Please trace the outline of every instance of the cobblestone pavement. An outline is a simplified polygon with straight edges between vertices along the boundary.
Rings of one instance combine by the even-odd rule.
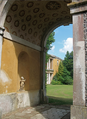
[[[42,104],[34,107],[28,107],[17,109],[17,110],[4,115],[3,115],[2,119],[70,119],[69,116],[70,108],[66,106],[58,106],[46,104]]]

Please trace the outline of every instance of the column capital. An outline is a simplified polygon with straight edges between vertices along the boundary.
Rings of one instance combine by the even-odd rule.
[[[3,38],[5,28],[4,27],[0,27],[0,36],[2,36]]]
[[[87,0],[84,1],[76,2],[69,3],[67,6],[70,8],[70,12],[72,15],[82,13],[87,11]]]

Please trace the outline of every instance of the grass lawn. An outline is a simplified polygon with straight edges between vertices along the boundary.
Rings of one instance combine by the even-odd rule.
[[[47,95],[49,98],[49,103],[52,103],[60,105],[72,105],[73,99],[73,85],[47,85]]]

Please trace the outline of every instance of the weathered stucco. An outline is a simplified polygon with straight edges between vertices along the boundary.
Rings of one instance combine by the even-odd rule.
[[[31,91],[25,91],[17,93],[2,94],[0,94],[0,110],[1,112],[0,113],[4,114],[9,112],[13,110],[16,110],[17,108],[29,106],[34,106],[38,104],[39,104],[40,100],[39,90],[33,90]]]
[[[53,73],[53,77],[58,71],[58,69],[60,61],[59,59],[53,59],[53,68],[54,72]],[[58,65],[57,63],[58,60]]]
[[[73,42],[74,50],[74,80],[73,95],[73,104],[76,105],[85,106],[85,44],[83,32],[83,14],[79,14],[81,15],[74,15],[73,18],[73,34],[74,44]]]
[[[71,107],[71,111],[72,109],[71,114],[71,118],[69,119],[87,119],[87,107],[82,106],[78,106],[74,105],[72,106]]]
[[[4,38],[3,42],[2,53],[2,61],[1,70],[0,87],[0,94],[15,92],[19,91],[20,87],[20,77],[23,76],[26,78],[25,87],[26,85],[25,90],[27,91],[32,90],[36,90],[40,89],[40,52],[32,49],[23,45],[21,45],[17,43],[16,43]],[[23,52],[24,53],[24,57],[23,55],[19,58],[20,54],[21,53]],[[27,60],[26,58],[26,53],[28,58]],[[21,61],[19,62],[18,63],[18,58]]]

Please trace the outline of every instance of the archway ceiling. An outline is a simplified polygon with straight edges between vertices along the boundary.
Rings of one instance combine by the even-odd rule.
[[[62,23],[66,18],[70,24],[71,20],[71,17],[69,8],[67,7],[67,3],[71,2],[71,0],[49,1],[37,1],[21,0],[16,0],[12,6],[11,7],[8,13],[5,21],[5,25],[6,31],[10,32],[10,33],[15,35],[21,38],[39,46],[41,46],[41,40],[44,34],[49,30],[52,25],[58,24],[58,22],[60,22]]]

